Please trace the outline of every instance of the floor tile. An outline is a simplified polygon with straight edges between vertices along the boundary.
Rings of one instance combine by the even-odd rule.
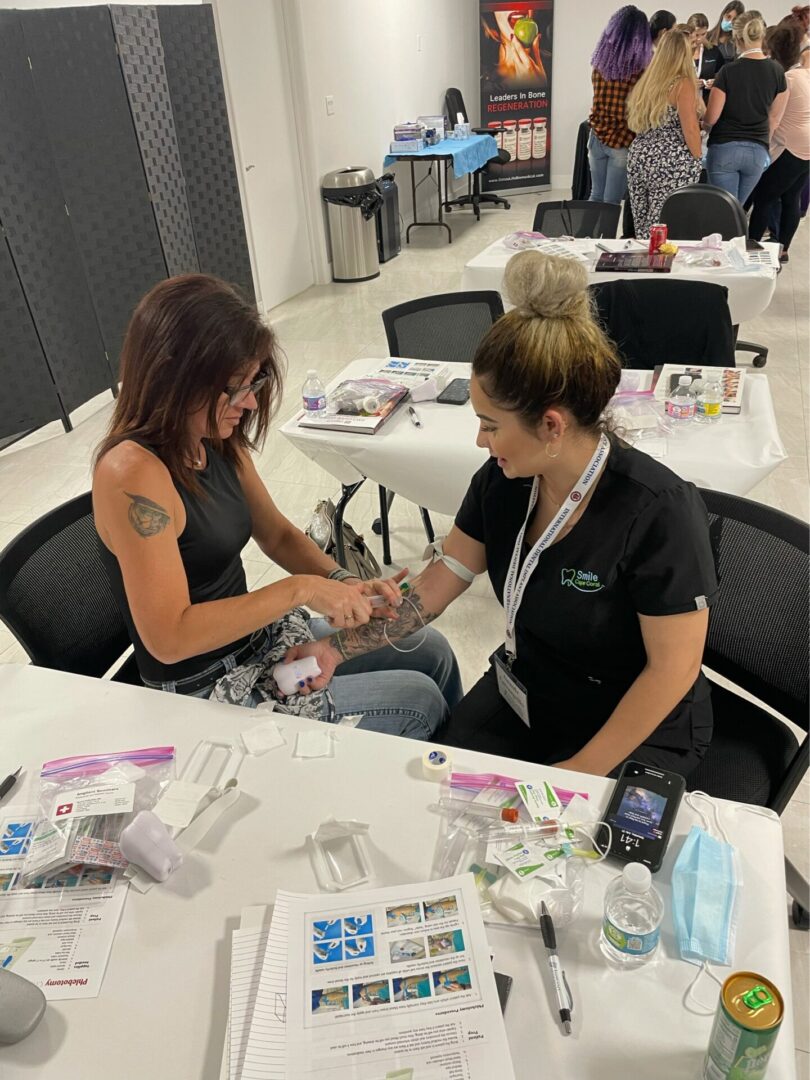
[[[791,951],[791,967],[792,991],[794,1007],[795,1047],[800,1050],[810,1053],[810,997],[808,990],[810,983],[810,956],[806,953]]]

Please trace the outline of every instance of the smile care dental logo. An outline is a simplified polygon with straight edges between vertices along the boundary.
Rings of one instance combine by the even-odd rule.
[[[569,569],[562,569],[561,574],[561,585],[572,587],[582,592],[593,592],[601,590],[604,586],[600,581],[598,575],[592,571]]]

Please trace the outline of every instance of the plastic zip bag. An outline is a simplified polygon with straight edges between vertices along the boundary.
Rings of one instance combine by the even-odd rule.
[[[128,865],[117,844],[121,832],[140,811],[154,806],[164,786],[174,776],[174,747],[164,746],[97,755],[74,756],[45,762],[40,773],[40,817],[35,828],[22,876],[23,886],[45,884],[55,875],[84,866],[122,868]]]

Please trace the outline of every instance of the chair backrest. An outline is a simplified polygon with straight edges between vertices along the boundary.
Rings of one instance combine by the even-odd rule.
[[[100,678],[130,647],[130,638],[111,589],[99,552],[92,510],[91,495],[88,491],[51,511],[26,528],[0,552],[0,617],[20,642],[34,664]]]
[[[667,198],[659,216],[660,222],[668,226],[668,236],[675,240],[699,240],[712,233],[720,233],[724,241],[740,236],[748,237],[748,223],[746,214],[740,202],[726,190],[711,184],[691,184],[677,190]]]
[[[446,362],[472,363],[479,342],[495,321],[504,311],[500,293],[493,291],[469,291],[428,296],[398,305],[381,312],[391,356]]]
[[[808,525],[774,508],[728,493],[700,490],[710,519],[710,532],[720,584],[719,598],[711,610],[704,664],[765,703],[806,732],[808,728],[810,669],[810,612],[808,598]]]
[[[707,282],[680,281],[661,274],[660,279],[631,281],[623,279],[593,284],[588,288],[596,304],[598,317],[606,333],[617,346],[623,365],[628,368],[651,369],[660,364],[700,364],[724,367],[735,367],[734,336],[728,304],[727,287]]]
[[[533,227],[534,231],[541,232],[550,237],[571,236],[578,238],[615,238],[621,213],[621,204],[595,202],[578,200],[540,202],[536,208]]]
[[[468,121],[468,116],[461,91],[453,86],[447,89],[445,96],[445,111],[451,128],[456,125],[458,113],[462,114],[464,123]]]

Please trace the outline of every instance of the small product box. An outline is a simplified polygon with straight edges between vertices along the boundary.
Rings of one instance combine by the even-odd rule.
[[[399,153],[406,154],[417,153],[425,149],[425,143],[423,139],[410,139],[408,140],[395,140],[390,143],[390,153],[395,154]]]

